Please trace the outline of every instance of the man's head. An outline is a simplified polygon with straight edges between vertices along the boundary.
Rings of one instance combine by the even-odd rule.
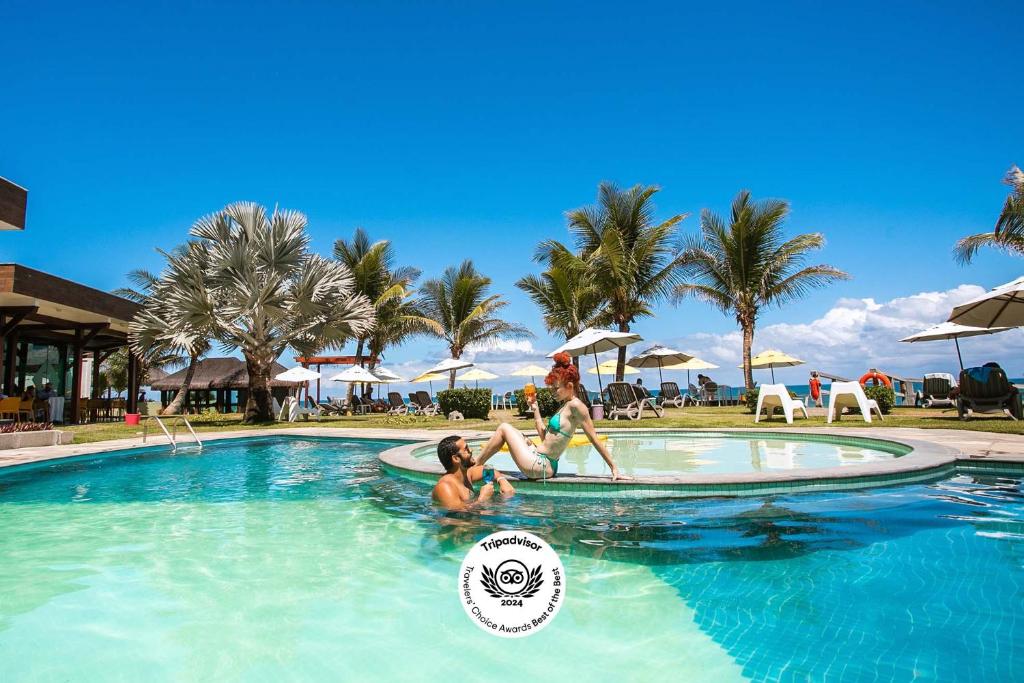
[[[438,458],[447,473],[452,473],[461,469],[468,469],[473,465],[472,456],[470,451],[464,439],[456,435],[452,435],[444,438],[439,443],[437,449]]]
[[[636,381],[636,385],[642,386],[643,385],[642,378],[637,378]]]

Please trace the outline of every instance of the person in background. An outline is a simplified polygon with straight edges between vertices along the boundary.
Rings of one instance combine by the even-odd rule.
[[[821,381],[817,371],[812,371],[809,381],[809,390],[811,399],[813,400],[816,407],[823,407],[823,404],[821,390]]]
[[[42,400],[47,400],[56,396],[56,393],[53,389],[51,383],[47,382],[39,393],[38,398]]]

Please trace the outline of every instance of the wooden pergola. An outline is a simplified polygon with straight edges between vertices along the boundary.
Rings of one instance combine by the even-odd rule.
[[[316,366],[316,372],[322,372],[322,366],[341,365],[349,366],[357,364],[357,356],[297,356],[293,359],[303,367],[308,368]],[[321,379],[316,380],[316,402],[319,404],[321,400]],[[362,357],[362,363],[371,363],[375,365],[379,360],[375,357]]]
[[[54,387],[59,395],[67,395],[71,422],[79,421],[83,376],[83,362],[86,356],[92,357],[92,395],[97,399],[101,363],[113,352],[127,345],[127,324],[140,308],[134,302],[84,285],[17,264],[0,263],[0,384],[7,395],[21,394],[27,387],[27,367],[30,345],[42,345],[55,351],[56,383]],[[127,412],[138,412],[137,400],[140,376],[140,364],[134,354],[129,353],[127,399]],[[69,368],[71,372],[70,387],[65,380]]]

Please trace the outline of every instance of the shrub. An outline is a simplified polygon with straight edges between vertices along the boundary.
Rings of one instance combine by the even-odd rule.
[[[549,417],[555,414],[559,407],[559,403],[553,391],[548,388],[537,388],[537,402],[542,417]],[[520,415],[527,416],[532,416],[532,411],[529,410],[524,391],[520,389],[516,391],[516,400]]]
[[[895,393],[893,389],[884,385],[868,385],[864,387],[866,398],[876,400],[883,415],[890,413],[895,404]],[[859,414],[860,412],[858,408],[849,408],[851,413]]]
[[[12,433],[29,432],[50,430],[54,429],[52,423],[46,422],[26,422],[14,423],[0,424],[0,434],[7,433]]]
[[[441,409],[441,413],[446,416],[453,411],[458,411],[467,419],[487,419],[491,406],[492,391],[488,388],[473,389],[465,388],[441,390],[436,396]]]

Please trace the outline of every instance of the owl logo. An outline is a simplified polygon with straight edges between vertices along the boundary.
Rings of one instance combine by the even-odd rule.
[[[521,562],[512,559],[502,562],[493,570],[482,564],[481,582],[487,594],[495,598],[528,598],[534,596],[543,584],[542,565],[530,570]]]

